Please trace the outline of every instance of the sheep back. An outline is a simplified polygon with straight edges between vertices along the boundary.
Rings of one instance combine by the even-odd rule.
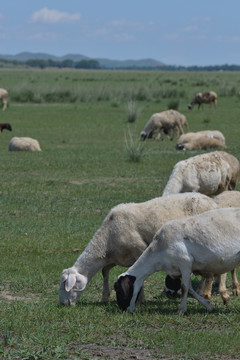
[[[10,140],[8,148],[9,151],[41,151],[41,149],[39,143],[36,139],[34,139],[27,137],[14,137]]]

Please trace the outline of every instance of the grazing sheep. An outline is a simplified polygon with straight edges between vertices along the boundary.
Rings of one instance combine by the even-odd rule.
[[[183,149],[185,144],[191,142],[197,142],[198,139],[206,138],[208,139],[210,138],[219,140],[223,145],[226,145],[224,136],[221,131],[215,130],[203,130],[205,131],[193,132],[189,132],[180,136],[177,142],[176,148],[179,149]]]
[[[187,192],[199,192],[209,196],[219,194],[225,190],[234,190],[237,186],[240,169],[240,165],[238,159],[232,155],[222,151],[214,151],[216,152],[207,153],[195,156],[179,162],[174,166],[172,173],[163,191],[162,197],[172,194]]]
[[[0,101],[2,101],[3,105],[3,110],[4,112],[7,107],[7,100],[8,94],[7,90],[6,90],[2,88],[0,88]]]
[[[240,207],[240,191],[225,191],[215,197],[214,200],[218,208],[231,207]],[[198,294],[199,294],[205,298],[210,300],[212,291],[213,279],[211,278],[207,278],[202,277],[197,290]],[[165,290],[164,288],[165,293],[173,295],[178,295],[181,288],[181,283],[179,279],[172,279],[168,274],[165,280]],[[223,300],[224,304],[228,304],[230,297],[227,291],[226,284],[226,273],[217,277],[218,288]],[[236,269],[231,270],[232,280],[232,291],[233,295],[240,296],[240,285],[237,278]]]
[[[199,109],[202,104],[210,104],[210,106],[211,106],[213,102],[216,109],[217,107],[217,95],[215,92],[211,91],[207,92],[203,92],[196,93],[196,94],[192,102],[188,105],[188,109],[190,109],[191,110],[197,103]]]
[[[1,132],[5,129],[9,131],[12,131],[12,128],[10,124],[8,123],[0,123],[0,132]]]
[[[186,117],[182,114],[174,110],[167,110],[162,112],[153,114],[147,123],[144,129],[141,133],[141,137],[140,139],[144,141],[147,138],[152,138],[154,132],[157,131],[157,135],[155,139],[156,141],[161,137],[162,141],[164,138],[164,134],[171,134],[170,138],[172,141],[177,131],[177,136],[179,136],[179,129],[182,135],[184,133],[183,128],[183,124],[188,130],[188,123]]]
[[[180,278],[181,282],[182,298],[179,310],[179,314],[185,313],[187,309],[187,299],[188,293],[196,299],[210,311],[213,309],[209,302],[193,290],[191,283],[191,274],[202,275],[206,277],[210,277],[228,272],[240,265],[240,208],[225,208],[207,211],[201,214],[182,219],[173,220],[168,222],[161,227],[154,237],[152,242],[135,263],[124,273],[119,276],[114,286],[116,293],[118,305],[123,310],[134,312],[136,300],[145,279],[156,271],[164,271],[173,278]]]
[[[213,138],[201,137],[202,138],[195,139],[186,143],[183,145],[177,144],[176,147],[177,150],[191,150],[189,151],[196,150],[205,150],[211,148],[221,148],[226,149],[226,146],[222,144],[222,142],[217,139]]]
[[[41,149],[38,141],[34,139],[27,137],[14,137],[10,140],[8,148],[9,151],[41,151]]]
[[[106,217],[101,226],[80,256],[72,267],[63,270],[59,290],[59,300],[62,305],[75,305],[79,296],[85,288],[87,284],[98,271],[102,268],[103,280],[102,302],[107,302],[110,295],[108,279],[110,269],[117,265],[128,267],[134,263],[151,242],[154,235],[159,228],[168,220],[194,215],[217,207],[213,199],[198,193],[185,193],[162,198],[160,197],[141,203],[133,203],[121,204],[113,208]],[[143,292],[141,295],[143,301]]]

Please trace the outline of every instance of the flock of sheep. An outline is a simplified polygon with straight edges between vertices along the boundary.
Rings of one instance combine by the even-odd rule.
[[[101,269],[103,276],[102,302],[107,302],[110,296],[109,273],[112,268],[117,265],[130,268],[119,276],[114,285],[118,304],[120,309],[133,312],[136,304],[144,301],[144,282],[153,272],[162,271],[166,272],[165,291],[176,293],[180,291],[182,296],[179,313],[184,314],[187,309],[187,295],[191,295],[210,311],[213,307],[209,302],[214,277],[218,276],[220,294],[225,305],[229,302],[229,296],[226,286],[226,272],[232,272],[232,290],[234,295],[240,295],[240,285],[237,279],[236,270],[240,263],[240,192],[235,190],[238,183],[240,164],[237,158],[224,151],[216,151],[198,155],[179,162],[175,165],[161,196],[142,203],[132,203],[120,204],[112,208],[86,248],[78,258],[73,266],[62,271],[59,292],[59,302],[64,305],[74,305],[94,275]],[[157,134],[156,139],[164,138],[164,133],[172,137],[181,135],[177,143],[177,148],[182,149],[217,147],[225,148],[225,138],[220,131],[206,131],[183,134],[183,125],[188,129],[188,124],[185,116],[174,110],[168,110],[157,114],[153,114],[141,134],[141,140],[152,137],[155,130]],[[215,92],[197,93],[189,108],[191,109],[195,104],[212,103],[217,104],[217,96]],[[192,287],[191,274],[202,275],[197,292]]]
[[[9,151],[41,151],[41,149],[38,140],[30,138],[31,137],[14,137],[10,140],[8,148]],[[2,88],[0,88],[0,101],[2,101],[3,105],[3,111],[5,111],[7,107],[7,105],[8,91]],[[0,126],[0,132],[1,132],[5,129],[9,131],[12,131],[12,126],[8,123],[1,123]]]
[[[240,164],[237,158],[224,151],[216,151],[195,156],[179,162],[175,165],[161,196],[142,203],[128,203],[115,206],[110,211],[86,248],[78,258],[73,266],[62,271],[59,292],[59,302],[64,305],[75,305],[79,297],[95,274],[102,269],[103,279],[102,302],[107,302],[110,296],[109,273],[112,268],[117,265],[130,268],[119,276],[114,285],[118,304],[121,310],[134,311],[136,302],[144,302],[144,290],[143,285],[148,276],[157,271],[166,272],[165,290],[175,293],[181,291],[180,315],[187,311],[187,297],[189,293],[210,311],[213,307],[208,301],[211,297],[212,285],[214,276],[219,276],[219,292],[225,305],[230,301],[226,286],[226,272],[232,272],[232,290],[234,295],[240,295],[240,285],[237,279],[236,270],[240,263],[240,198],[240,192],[234,190],[238,183]],[[219,131],[201,131],[197,133],[184,133],[183,128],[189,129],[186,117],[175,110],[167,110],[152,115],[141,134],[141,140],[152,137],[154,132],[157,132],[156,139],[163,138],[167,134],[172,140],[175,136],[179,137],[175,148],[187,150],[213,148],[226,148],[224,135]],[[9,151],[21,150],[41,151],[38,141],[34,139],[13,137],[9,144]],[[197,94],[189,106],[189,110],[196,104],[200,107],[202,103],[217,103],[217,94],[211,91]],[[194,290],[191,283],[191,274],[202,275],[198,290]],[[3,103],[3,111],[7,108],[7,91],[0,88],[0,99]],[[5,129],[12,131],[11,124],[0,124],[0,132]]]

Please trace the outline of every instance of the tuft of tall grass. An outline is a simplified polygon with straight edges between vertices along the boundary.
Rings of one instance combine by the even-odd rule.
[[[130,130],[129,128],[127,134],[125,134],[125,146],[127,158],[128,161],[135,162],[140,162],[144,154],[145,150],[143,142],[142,141],[141,143],[139,139],[134,139],[134,138]]]
[[[135,122],[139,114],[139,110],[135,101],[134,100],[130,100],[128,103],[127,108],[127,120],[130,124],[131,123]]]
[[[177,110],[179,107],[179,100],[170,100],[168,103],[168,109],[170,109]]]

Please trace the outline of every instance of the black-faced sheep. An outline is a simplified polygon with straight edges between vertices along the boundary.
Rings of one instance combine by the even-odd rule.
[[[234,190],[237,186],[240,169],[240,165],[238,159],[234,156],[223,151],[214,151],[216,152],[207,153],[195,156],[179,162],[175,165],[168,181],[163,191],[162,197],[172,194],[187,192],[199,192],[208,195],[216,195],[226,190]]]
[[[4,112],[7,107],[7,103],[8,91],[2,88],[0,88],[0,101],[2,101],[3,105],[3,110]]]
[[[215,197],[214,200],[218,208],[233,207],[240,207],[240,191],[224,191]],[[200,282],[198,286],[197,292],[205,298],[210,300],[212,292],[213,279],[209,277],[205,278],[203,277]],[[165,293],[173,295],[178,295],[181,288],[181,284],[179,279],[172,279],[168,274],[165,280]],[[227,291],[226,284],[226,274],[217,277],[218,288],[225,305],[229,302],[230,297]],[[237,276],[236,269],[231,270],[232,280],[232,291],[233,295],[240,296],[240,285],[238,281]]]
[[[119,276],[114,286],[116,293],[118,304],[121,310],[133,312],[135,309],[136,300],[145,279],[157,271],[164,271],[173,278],[180,278],[181,282],[182,298],[179,310],[179,314],[185,313],[187,309],[187,295],[191,295],[210,311],[213,309],[209,302],[201,296],[192,288],[191,281],[191,274],[203,275],[206,277],[211,277],[225,273],[240,265],[240,208],[223,208],[205,212],[199,215],[192,216],[184,219],[172,220],[163,225],[154,237],[152,242],[135,263],[124,273]]]
[[[157,198],[141,203],[135,203],[121,204],[113,208],[106,217],[101,226],[80,256],[72,267],[63,270],[60,283],[59,294],[59,300],[61,304],[68,305],[75,305],[79,297],[88,283],[97,272],[102,269],[103,281],[102,302],[106,302],[110,296],[109,283],[109,271],[116,265],[127,267],[134,263],[151,242],[154,235],[159,228],[168,220],[194,215],[217,207],[213,199],[198,193],[185,193],[162,198],[162,197]],[[143,301],[143,293],[141,299]]]
[[[0,132],[1,132],[5,129],[9,131],[12,131],[12,128],[10,124],[8,123],[0,123]]]
[[[192,101],[188,106],[188,109],[191,109],[195,106],[193,105],[198,105],[198,109],[200,108],[202,104],[210,104],[210,106],[211,106],[213,102],[216,109],[217,105],[217,96],[216,92],[212,91],[208,91],[210,92],[201,92],[197,93]]]
[[[184,133],[183,128],[183,124],[188,130],[188,123],[186,117],[182,114],[174,110],[167,110],[162,112],[153,114],[150,118],[141,134],[140,139],[144,141],[147,138],[152,138],[154,132],[156,131],[157,133],[155,140],[157,140],[161,137],[162,141],[164,138],[164,134],[171,134],[170,138],[172,141],[176,133],[179,137],[179,130],[182,134]]]
[[[34,139],[27,137],[14,137],[10,140],[8,148],[9,151],[41,151],[41,149],[39,143],[36,139]]]

